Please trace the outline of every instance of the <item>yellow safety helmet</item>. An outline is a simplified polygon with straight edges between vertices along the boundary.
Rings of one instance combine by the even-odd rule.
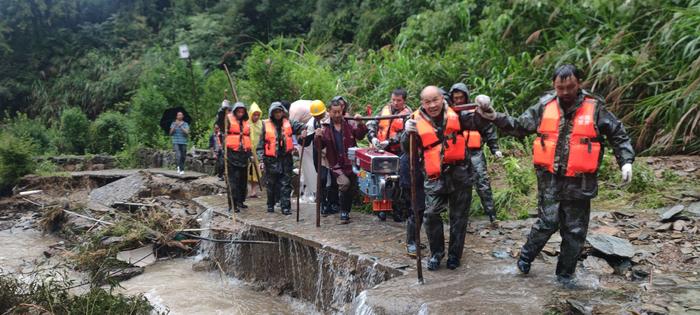
[[[310,108],[310,112],[312,116],[318,116],[326,112],[326,107],[322,100],[315,100],[311,102]]]

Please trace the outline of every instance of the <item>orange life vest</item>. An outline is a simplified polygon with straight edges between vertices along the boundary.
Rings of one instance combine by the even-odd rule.
[[[565,176],[571,177],[584,173],[594,173],[598,170],[601,147],[595,125],[596,100],[587,96],[574,115],[569,144],[569,152],[568,161],[564,161],[560,156],[559,163],[567,164]],[[550,172],[555,173],[554,164],[559,134],[559,125],[561,121],[561,112],[556,98],[546,104],[538,130],[538,134],[533,145],[533,161],[535,165],[542,166]]]
[[[276,127],[270,118],[265,121],[265,140],[264,155],[268,157],[277,157],[277,136]],[[288,119],[283,119],[282,124],[282,135],[284,138],[283,142],[285,145],[284,151],[288,153],[293,152],[293,141],[292,136],[293,132],[292,127]]]
[[[420,110],[414,112],[418,134],[421,139],[425,172],[428,178],[434,179],[439,177],[441,173],[442,164],[453,164],[465,160],[465,140],[463,136],[459,119],[459,115],[450,108],[446,106],[444,114],[444,124],[443,141],[440,140],[434,127],[429,119],[424,117]]]
[[[467,142],[467,147],[470,149],[480,149],[482,145],[481,134],[476,130],[466,130],[462,133]],[[477,110],[475,109],[471,109],[473,110],[469,110],[469,112],[474,112]]]
[[[379,121],[379,131],[378,129],[377,137],[380,141],[384,141],[389,139],[395,137],[397,133],[403,130],[403,119],[386,119]],[[392,115],[390,105],[386,105],[382,110],[380,116],[388,116]],[[410,114],[410,110],[407,106],[398,114]]]
[[[234,151],[243,151],[250,152],[252,147],[251,143],[250,134],[250,130],[249,125],[247,121],[242,121],[242,128],[239,122],[231,112],[227,115],[229,124],[229,128],[225,139],[226,147]]]

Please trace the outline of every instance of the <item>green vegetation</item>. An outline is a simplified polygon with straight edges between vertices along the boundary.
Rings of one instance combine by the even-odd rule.
[[[62,274],[35,274],[20,280],[10,275],[0,273],[0,313],[5,314],[133,314],[150,314],[154,307],[141,295],[131,297],[114,293],[101,288],[92,288],[86,293],[79,295],[70,294],[69,289],[74,283],[69,280],[61,280],[69,278]]]
[[[129,135],[128,132],[128,121],[124,114],[118,112],[108,111],[109,112],[102,113],[94,122],[90,128],[90,140],[92,152],[101,153],[114,154],[122,150],[127,144]]]
[[[8,194],[19,178],[34,171],[35,163],[32,158],[33,143],[27,141],[23,138],[17,137],[9,133],[0,132],[0,195]]]
[[[585,72],[585,87],[605,97],[608,108],[624,121],[640,154],[700,153],[700,39],[700,0],[601,1],[527,0],[506,2],[422,0],[357,2],[321,0],[297,0],[274,4],[243,0],[105,1],[36,1],[0,0],[0,95],[3,137],[30,144],[30,155],[101,153],[116,154],[122,166],[133,166],[135,153],[140,147],[169,148],[169,140],[158,124],[164,108],[183,106],[193,118],[191,145],[204,148],[213,118],[224,96],[233,98],[221,62],[230,67],[241,101],[259,103],[265,112],[272,100],[320,99],[328,101],[333,95],[345,95],[351,102],[353,111],[362,112],[371,103],[375,111],[388,100],[389,91],[400,86],[409,89],[409,106],[418,106],[417,93],[426,83],[447,87],[458,81],[465,81],[474,93],[490,94],[498,110],[518,115],[550,87],[551,70],[563,63],[575,63]],[[500,218],[525,216],[519,205],[532,205],[533,172],[527,158],[531,141],[508,138],[500,142],[504,148],[517,153],[516,158],[492,163],[506,171],[503,188],[494,190]],[[637,204],[660,204],[656,189],[661,188],[643,168],[635,170],[635,182],[625,187],[619,183],[617,166],[609,154],[601,170],[602,194],[612,197],[638,195]],[[188,44],[193,60],[178,59],[177,45]],[[661,178],[673,182],[673,173]]]
[[[62,113],[60,117],[60,132],[58,144],[59,151],[78,154],[83,154],[88,144],[88,131],[90,122],[85,114],[78,108],[67,108]]]
[[[363,2],[319,0],[297,0],[280,3],[262,3],[246,0],[104,1],[34,1],[0,0],[0,101],[3,105],[3,128],[36,144],[36,154],[59,153],[110,152],[129,150],[131,146],[167,147],[167,138],[157,125],[163,109],[182,105],[194,118],[192,143],[198,146],[206,145],[206,135],[228,84],[219,64],[226,63],[233,72],[240,98],[247,103],[255,101],[265,107],[275,99],[316,98],[326,100],[339,93],[348,97],[356,111],[362,111],[368,102],[376,108],[387,101],[389,92],[400,85],[410,90],[410,105],[417,106],[416,94],[426,83],[448,87],[456,81],[465,81],[475,93],[491,94],[498,110],[520,113],[550,87],[549,77],[554,67],[563,63],[575,63],[585,71],[585,86],[606,98],[609,108],[625,122],[640,152],[655,154],[700,152],[699,128],[700,40],[700,0],[603,1],[587,0],[574,4],[561,0],[529,0],[504,2],[421,0]],[[112,111],[111,119],[131,137],[86,137],[89,127],[78,111],[90,120]],[[177,58],[177,45],[189,44],[193,62]],[[115,118],[116,112],[125,115],[125,120]]]

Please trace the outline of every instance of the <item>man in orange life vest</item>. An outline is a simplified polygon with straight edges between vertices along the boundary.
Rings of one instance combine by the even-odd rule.
[[[294,148],[292,135],[301,133],[307,127],[302,123],[287,119],[287,110],[281,102],[274,102],[270,105],[269,114],[269,118],[263,122],[260,138],[256,151],[262,162],[259,166],[261,170],[265,169],[265,174],[267,197],[267,211],[271,213],[274,212],[274,205],[278,199],[284,215],[291,215],[291,200],[293,165],[293,160],[292,153]],[[280,189],[275,189],[276,185]]]
[[[474,187],[478,193],[484,211],[488,216],[491,222],[494,222],[496,215],[491,187],[487,171],[487,165],[482,146],[484,139],[493,154],[498,158],[504,157],[499,149],[498,140],[493,124],[487,124],[482,130],[469,130],[465,136],[467,143],[467,148],[470,155],[474,183]],[[469,91],[466,85],[460,82],[453,85],[449,91],[453,106],[464,105],[469,102]]]
[[[423,159],[425,199],[424,226],[428,238],[431,256],[427,266],[429,270],[437,270],[445,253],[443,226],[441,214],[449,208],[450,237],[449,241],[447,265],[448,269],[455,269],[459,266],[463,250],[471,198],[471,178],[469,159],[466,154],[466,145],[463,132],[467,130],[480,130],[486,122],[481,119],[475,119],[474,112],[462,111],[458,114],[448,106],[443,95],[436,86],[427,86],[421,93],[421,106],[406,123],[401,139],[402,146],[405,152],[409,152],[409,135],[417,133],[416,144]]]
[[[367,138],[374,147],[394,154],[398,156],[402,156],[402,151],[400,145],[400,135],[403,130],[404,124],[404,119],[398,118],[387,120],[369,121],[366,125],[368,129]],[[409,115],[412,111],[406,104],[406,100],[407,94],[405,90],[398,88],[391,93],[391,102],[383,107],[377,117],[395,115]],[[397,190],[396,195],[392,199],[393,217],[394,221],[399,222],[403,221],[403,215],[402,210],[407,208],[407,203],[409,198],[401,198],[401,192]],[[378,212],[379,217],[383,222],[386,218],[386,212]],[[407,177],[408,175],[408,170],[404,170]]]
[[[229,127],[226,130],[225,144],[226,148],[226,158],[228,165],[228,175],[229,193],[231,197],[227,198],[229,205],[229,213],[233,207],[235,212],[248,208],[244,203],[247,193],[247,171],[248,163],[252,150],[252,146],[250,136],[250,128],[247,121],[248,117],[247,111],[245,105],[241,102],[236,102],[230,111],[225,111],[225,122],[219,122],[220,126]]]
[[[556,269],[557,280],[567,287],[572,286],[577,262],[586,239],[590,213],[590,200],[597,195],[597,171],[603,156],[603,137],[607,138],[621,169],[623,181],[630,182],[632,178],[632,165],[635,155],[631,142],[621,122],[605,108],[603,100],[580,87],[581,73],[572,65],[564,65],[557,68],[552,77],[554,92],[541,97],[537,104],[529,108],[518,118],[494,111],[487,96],[476,100],[479,105],[478,112],[484,118],[492,121],[502,132],[519,137],[537,133],[533,146],[533,159],[538,180],[538,219],[532,227],[526,243],[522,248],[517,265],[521,272],[527,274],[532,262],[551,236],[559,228],[562,239],[561,250]]]

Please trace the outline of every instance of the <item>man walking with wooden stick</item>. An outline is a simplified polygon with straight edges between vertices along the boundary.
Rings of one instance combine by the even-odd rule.
[[[435,86],[426,86],[421,93],[421,106],[406,123],[405,132],[402,136],[402,145],[405,151],[409,151],[410,135],[417,134],[416,145],[422,158],[425,177],[424,183],[426,195],[424,223],[431,253],[431,257],[427,266],[429,270],[437,270],[445,253],[443,226],[441,214],[449,208],[450,235],[448,251],[447,267],[454,270],[459,266],[463,250],[471,198],[471,176],[463,131],[471,129],[478,129],[483,121],[473,119],[474,113],[463,111],[457,114],[448,106],[440,90]]]

